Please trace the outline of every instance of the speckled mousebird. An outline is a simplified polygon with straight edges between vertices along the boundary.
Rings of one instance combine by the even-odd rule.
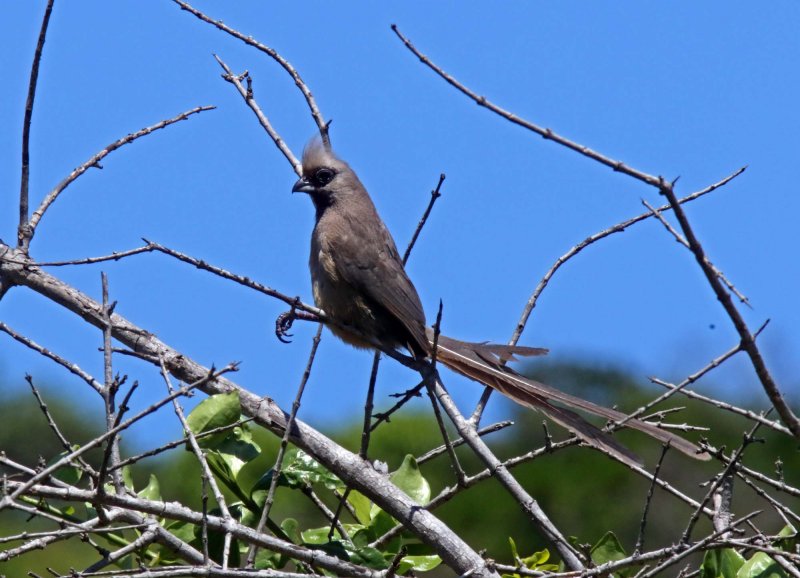
[[[394,240],[379,215],[367,191],[354,171],[319,139],[315,137],[305,148],[302,160],[302,177],[293,185],[292,192],[308,193],[316,209],[316,220],[311,239],[310,268],[315,303],[337,324],[329,324],[329,329],[342,340],[359,348],[372,348],[371,344],[358,335],[366,336],[388,349],[406,349],[416,360],[429,357],[433,348],[433,330],[428,327],[419,296],[405,270]],[[628,464],[639,464],[639,459],[630,451],[576,413],[561,406],[565,405],[614,421],[625,420],[625,425],[639,430],[696,458],[705,459],[710,457],[689,441],[641,420],[627,418],[625,414],[576,397],[522,376],[504,365],[516,355],[525,356],[544,354],[546,349],[465,342],[439,335],[436,353],[437,361],[460,374],[493,388],[521,405],[538,410],[577,435],[587,443],[608,453]]]

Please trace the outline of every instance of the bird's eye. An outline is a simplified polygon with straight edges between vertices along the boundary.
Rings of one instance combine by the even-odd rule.
[[[316,171],[314,175],[315,179],[320,186],[326,185],[332,181],[335,175],[334,171],[328,168],[321,168]]]

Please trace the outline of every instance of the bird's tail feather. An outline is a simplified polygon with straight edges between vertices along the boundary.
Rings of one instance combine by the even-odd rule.
[[[541,411],[553,420],[577,435],[587,443],[611,454],[629,465],[641,465],[640,459],[605,432],[594,426],[573,411],[549,403],[557,402],[625,425],[643,432],[662,442],[667,443],[686,454],[697,459],[706,460],[711,457],[694,444],[683,438],[649,423],[628,416],[623,413],[574,396],[520,375],[504,365],[505,361],[516,359],[515,355],[520,356],[542,355],[548,350],[526,347],[464,342],[440,335],[437,342],[436,359],[441,363],[460,374],[493,388],[521,405]]]

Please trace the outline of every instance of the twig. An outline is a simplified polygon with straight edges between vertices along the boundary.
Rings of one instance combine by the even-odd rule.
[[[322,319],[326,319],[322,310],[299,301],[296,297],[291,297],[276,290],[261,284],[252,280],[248,277],[239,275],[209,264],[203,260],[195,258],[178,251],[169,248],[158,243],[143,239],[154,250],[173,257],[179,260],[216,275],[257,291],[268,296],[276,298],[298,309],[318,316]]]
[[[431,357],[431,366],[432,370],[424,381],[433,410],[435,418],[440,430],[446,450],[450,458],[451,464],[455,474],[458,485],[463,487],[466,476],[455,452],[441,414],[435,393],[435,379],[436,375],[435,371],[436,355],[442,317],[443,304],[440,299],[436,320],[433,326],[433,341]]]
[[[110,261],[117,261],[127,257],[143,253],[156,251],[153,247],[146,245],[138,248],[117,252],[107,255],[96,257],[91,257],[62,261],[40,262],[34,262],[33,264],[38,267],[54,267],[80,265],[92,264]]]
[[[179,420],[187,438],[190,446],[212,491],[225,523],[223,552],[222,557],[222,569],[228,568],[231,543],[231,535],[227,528],[233,521],[224,496],[217,483],[204,454],[187,421],[182,407],[177,398],[173,396],[172,401],[174,411]],[[170,397],[174,392],[169,373],[163,358],[160,362],[162,377]]]
[[[651,212],[661,223],[670,234],[672,234],[676,241],[687,249],[691,250],[689,243],[683,237],[666,219],[663,215],[661,210],[654,207],[643,198],[641,203],[648,208]],[[737,289],[714,264],[707,260],[707,264],[711,267],[719,278],[734,295],[743,303],[750,306],[749,299]]]
[[[302,166],[300,162],[292,152],[274,128],[268,118],[263,112],[254,98],[252,88],[252,80],[248,72],[244,73],[241,77],[234,74],[228,66],[218,55],[214,54],[213,56],[225,72],[221,77],[235,86],[237,90],[244,99],[246,104],[253,111],[261,125],[292,166],[295,173],[299,176],[302,174]],[[242,85],[241,80],[244,78],[247,82],[247,89]]]
[[[30,132],[40,64],[52,10],[55,0],[48,0],[43,17],[31,69],[23,123],[22,142],[22,154],[18,234],[18,246],[26,253],[33,232],[28,223],[29,199],[30,147]]]
[[[100,393],[102,389],[102,385],[88,373],[81,369],[78,365],[68,361],[28,338],[18,333],[2,322],[0,322],[0,331],[4,332],[20,343],[31,349],[52,360],[83,380],[96,391]]]
[[[796,439],[800,439],[800,420],[793,412],[785,400],[767,367],[755,340],[741,314],[734,304],[729,293],[725,288],[711,266],[703,248],[695,235],[686,215],[676,197],[671,184],[660,178],[658,186],[661,194],[665,196],[671,206],[684,234],[697,261],[713,290],[732,322],[741,339],[743,348],[748,355],[765,392],[784,423]]]
[[[744,435],[742,443],[731,458],[721,473],[717,475],[700,504],[700,505],[691,516],[680,542],[685,544],[689,542],[691,535],[693,529],[700,516],[702,507],[710,501],[718,489],[723,483],[726,477],[730,475],[734,468],[735,464],[739,462],[746,448],[755,441],[754,436],[762,424],[756,423],[750,431]],[[721,528],[716,528],[717,532],[721,532]]]
[[[516,328],[510,344],[515,345],[525,328],[531,313],[535,307],[541,294],[550,281],[557,270],[569,260],[588,246],[606,237],[623,231],[635,224],[653,217],[652,212],[646,212],[624,221],[588,237],[575,246],[557,260],[540,281],[526,304]],[[747,167],[743,167],[715,183],[680,199],[681,204],[687,203],[706,195],[723,186],[743,173]],[[665,211],[670,209],[670,205],[666,204],[658,208],[658,211]]]
[[[396,25],[392,23],[391,28],[407,48],[422,62],[448,83],[480,105],[499,115],[513,123],[535,132],[544,138],[557,143],[609,167],[616,171],[630,176],[653,186],[659,186],[658,177],[642,172],[580,144],[559,135],[548,128],[544,128],[521,118],[492,103],[484,96],[479,95],[468,88],[438,66],[422,53],[401,33]]]
[[[544,275],[535,288],[525,305],[508,345],[516,345],[526,327],[530,317],[541,295],[557,271],[568,261],[580,253],[587,247],[610,235],[622,232],[633,225],[653,217],[650,211],[621,222],[588,237],[573,247],[560,257],[556,261]],[[744,172],[745,166],[715,183],[680,199],[681,204],[689,202],[708,194],[723,186]],[[474,423],[478,423],[493,390],[487,386],[470,419]],[[658,211],[665,211],[670,209],[670,205],[666,204],[658,208]]]
[[[186,446],[186,438],[174,440],[158,447],[124,459],[108,470],[111,471],[136,463],[146,458],[154,456],[179,446]],[[195,437],[198,441],[216,434],[228,431],[245,423],[253,421],[253,418],[248,418],[235,423],[226,425],[211,429],[195,435]]]
[[[309,378],[311,370],[321,338],[322,325],[320,325],[312,341],[312,345],[307,363],[301,379],[291,411],[288,417],[284,434],[281,439],[279,449],[273,469],[273,473],[270,485],[258,523],[255,530],[262,533],[267,522],[274,498],[281,472],[282,464],[285,453],[305,388]],[[252,545],[248,552],[245,567],[253,569],[258,549],[256,545]]]
[[[647,493],[645,504],[640,524],[639,533],[634,549],[634,555],[642,552],[644,545],[644,541],[647,518],[654,491],[664,459],[669,449],[670,445],[666,444],[662,447],[662,451],[654,471],[652,480]]]
[[[329,147],[328,124],[324,119],[309,88],[294,67],[274,49],[259,42],[250,36],[246,36],[218,20],[214,20],[182,0],[172,0],[184,10],[189,12],[201,20],[214,26],[219,29],[266,54],[278,63],[292,78],[295,84],[301,90],[325,145]]]
[[[511,475],[504,464],[494,455],[477,434],[475,428],[463,417],[445,389],[437,375],[435,375],[434,390],[437,398],[459,433],[497,479],[515,499],[524,511],[551,544],[555,547],[562,559],[569,568],[580,571],[584,566],[576,552],[554,524],[550,520],[534,498],[524,490],[517,480]]]
[[[182,113],[170,119],[165,120],[130,134],[113,142],[75,169],[51,191],[47,195],[33,214],[28,224],[29,232],[28,239],[32,239],[39,222],[47,210],[68,186],[92,167],[100,167],[100,161],[115,150],[153,132],[186,119],[195,114],[214,109],[214,106],[200,106]]]
[[[404,265],[406,264],[419,236],[430,215],[436,201],[441,195],[440,189],[446,177],[445,173],[441,173],[437,185],[431,192],[431,198],[412,236],[404,253],[402,261]]]
[[[484,436],[506,428],[514,424],[514,422],[507,419],[506,421],[498,422],[480,429],[477,431],[477,435]],[[447,448],[444,444],[427,452],[417,458],[417,463],[422,464],[433,459],[438,456],[447,452]],[[467,442],[460,437],[459,438],[451,441],[451,445],[455,448]]]
[[[120,385],[119,380],[114,378],[112,360],[112,328],[111,319],[116,303],[109,303],[108,279],[105,273],[101,272],[103,314],[105,322],[102,332],[103,336],[104,384],[102,395],[105,408],[107,429],[113,429],[120,421],[126,409],[126,403],[120,406],[118,414],[115,401],[117,391]],[[114,465],[120,461],[119,441],[117,436],[113,435],[109,438],[100,471],[100,477],[98,483],[98,491],[103,491],[104,477],[108,467]],[[112,476],[112,482],[115,490],[118,494],[124,491],[121,471],[113,471]],[[135,384],[129,395],[136,386]]]

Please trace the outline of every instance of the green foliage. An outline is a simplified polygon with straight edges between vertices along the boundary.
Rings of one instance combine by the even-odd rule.
[[[429,572],[442,562],[431,550],[407,532],[376,544],[376,540],[398,523],[358,491],[350,491],[347,501],[355,516],[343,511],[342,530],[331,533],[329,523],[307,497],[310,489],[332,510],[336,510],[344,483],[302,451],[289,446],[284,456],[269,524],[270,531],[283,538],[381,571],[399,559],[398,574]],[[596,564],[621,559],[635,540],[649,483],[590,449],[574,447],[514,468],[514,474],[564,530],[594,545],[585,547]],[[235,518],[252,527],[256,524],[275,473],[273,469],[278,442],[273,435],[242,420],[236,393],[206,398],[187,418]],[[437,508],[435,513],[468,542],[487,548],[486,556],[510,565],[547,572],[558,566],[541,537],[531,531],[530,521],[497,482],[489,479]],[[387,462],[392,468],[391,480],[421,506],[454,480],[447,455],[420,465],[412,455],[419,455],[442,442],[438,427],[427,411],[423,416],[402,412],[373,433],[369,454]],[[177,500],[199,510],[199,465],[190,451],[175,451],[150,467],[144,462],[122,471],[126,487],[147,499]],[[692,564],[704,578],[784,577],[785,572],[768,553],[720,549],[696,556]],[[658,490],[652,502],[647,535],[648,549],[671,544],[683,528],[691,509]],[[523,453],[543,443],[541,416],[520,409],[514,429],[486,438],[500,459]],[[776,457],[780,457],[787,484],[797,486],[800,481],[797,452],[791,441],[763,432],[768,442],[745,454],[745,465],[769,473]],[[746,422],[694,403],[676,421],[713,425],[712,444],[733,447],[739,444]],[[630,379],[614,371],[594,374],[580,367],[576,377],[566,377],[563,382],[582,381],[624,399],[625,408],[636,407],[653,396],[637,389]],[[674,486],[688,488],[708,479],[712,470],[673,453],[667,456],[661,475]],[[41,435],[22,424],[15,429],[18,438],[6,441],[8,449],[20,447],[32,437],[52,464],[65,453],[58,443],[43,444],[51,435],[40,415],[27,418],[41,426]],[[179,561],[170,550],[154,545],[121,561],[121,567],[170,565]],[[645,436],[623,432],[619,437],[652,466],[661,449]],[[53,503],[45,505],[51,514],[77,523],[97,514],[91,509]],[[164,519],[166,529],[200,549],[200,527]],[[97,557],[89,547],[63,550],[58,545],[51,551],[77,567]],[[273,552],[259,551],[256,567],[285,569],[292,561]],[[358,447],[360,418],[349,429],[331,434],[348,448]],[[473,474],[485,467],[463,446],[456,450],[464,470]],[[753,511],[757,499],[744,488],[736,490],[737,511]],[[139,534],[130,530],[102,537],[114,547],[130,544]],[[58,469],[59,479],[86,485],[73,465]],[[220,560],[222,535],[209,532],[211,556]],[[766,511],[759,519],[761,528],[779,528],[777,517]],[[797,541],[792,529],[786,529],[782,548],[790,552]],[[248,545],[233,543],[232,561],[245,558]],[[74,422],[70,408],[56,407],[60,420]],[[616,578],[631,578],[638,568],[627,568],[614,574]],[[5,408],[10,420],[26,411]],[[90,434],[76,432],[68,439],[87,440]],[[555,440],[565,437],[559,429],[550,428]],[[702,519],[696,533],[710,529]],[[563,379],[551,376],[544,379],[561,384]],[[793,508],[798,504],[788,497],[784,503]],[[30,532],[38,527],[35,522],[24,527]],[[567,366],[552,371],[568,373]],[[1,427],[0,437],[10,433]],[[208,436],[203,433],[224,428]],[[14,576],[14,569],[2,570]]]
[[[788,573],[769,553],[759,551],[752,554],[748,560],[742,554],[732,548],[724,548],[706,552],[700,570],[700,578],[788,578]],[[779,544],[779,550],[791,553],[795,552],[798,541],[797,531],[792,526],[785,526],[778,535],[784,538]]]

